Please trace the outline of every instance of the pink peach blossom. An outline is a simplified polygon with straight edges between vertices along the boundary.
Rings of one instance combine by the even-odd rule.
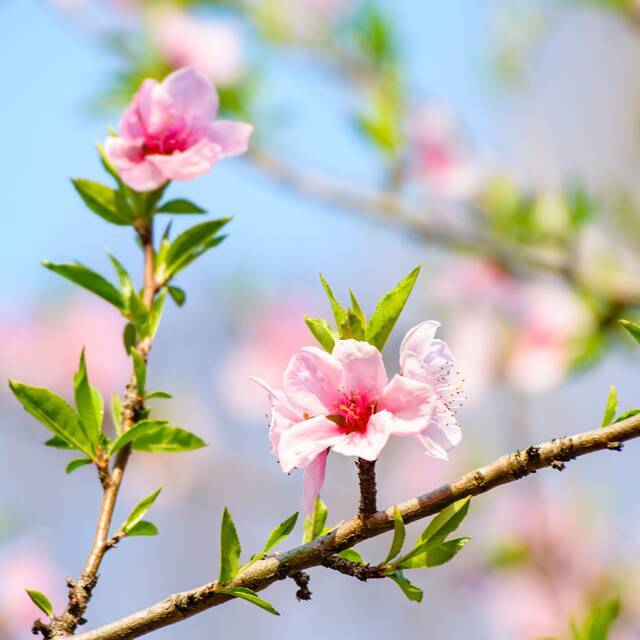
[[[216,86],[228,86],[238,81],[244,70],[238,30],[232,24],[219,21],[201,20],[186,12],[175,9],[163,9],[151,16],[150,23],[153,40],[160,54],[171,68],[191,67],[207,76]]]
[[[390,436],[413,436],[430,455],[446,459],[446,450],[457,444],[461,437],[460,428],[453,414],[455,395],[449,388],[448,378],[453,359],[446,344],[434,337],[439,324],[435,322],[424,322],[408,332],[401,346],[400,355],[401,373],[388,380],[381,353],[371,344],[350,339],[337,341],[331,354],[316,347],[305,347],[292,357],[283,377],[283,390],[272,390],[263,380],[255,380],[267,390],[272,407],[270,434],[272,450],[286,474],[295,468],[305,468],[303,508],[310,511],[324,481],[328,449],[347,456],[359,457],[371,461],[377,459]]]
[[[205,173],[220,159],[245,153],[253,127],[249,124],[224,120],[214,120],[218,109],[218,96],[210,80],[205,75],[191,68],[183,68],[167,76],[161,84],[151,78],[145,80],[122,116],[119,137],[109,137],[105,144],[105,152],[119,172],[123,181],[133,189],[144,192],[157,189],[170,180],[187,181]]]

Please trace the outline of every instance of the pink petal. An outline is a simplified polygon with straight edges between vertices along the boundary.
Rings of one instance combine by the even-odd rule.
[[[429,350],[431,342],[435,337],[437,330],[441,325],[436,321],[425,321],[410,329],[403,339],[400,348],[400,363],[401,369],[404,369],[404,359],[406,353],[411,353],[421,359],[425,358]]]
[[[303,412],[310,416],[325,415],[332,413],[339,396],[339,390],[343,385],[344,376],[341,366],[331,355],[316,347],[307,347],[302,349],[291,358],[283,377],[283,387],[288,398]]]
[[[279,445],[279,461],[283,470],[287,473],[296,468],[303,468],[310,464],[319,453],[337,443],[345,437],[340,431],[336,424],[322,416],[318,416],[301,422],[282,433]]]
[[[454,363],[454,358],[449,348],[445,342],[439,339],[435,339],[431,341],[429,349],[424,356],[420,357],[413,353],[408,351],[404,352],[402,362],[402,375],[431,384],[436,387],[441,385],[442,382],[448,378]]]
[[[426,429],[431,421],[437,401],[437,394],[430,385],[401,376],[396,375],[382,392],[378,404],[380,409],[389,411],[392,415],[392,434],[397,435],[413,435]]]
[[[368,422],[366,432],[353,432],[345,436],[343,440],[332,447],[334,451],[343,455],[357,457],[372,461],[377,459],[380,453],[386,444],[393,427],[392,415],[387,411],[382,411],[373,415]]]
[[[183,181],[192,179],[209,171],[211,167],[220,157],[220,146],[206,139],[202,139],[184,152],[176,151],[169,155],[150,155],[146,157],[162,174],[166,180],[176,180]]]
[[[332,354],[335,359],[341,364],[344,371],[344,384],[346,393],[355,392],[365,395],[369,399],[376,399],[387,383],[387,376],[380,351],[368,343],[350,339],[336,341]]]
[[[104,143],[105,153],[110,161],[115,165],[118,170],[133,168],[134,165],[141,163],[144,159],[144,155],[142,147],[142,142],[121,137],[109,136]]]
[[[416,439],[426,450],[427,454],[443,460],[448,460],[447,451],[454,447],[461,441],[462,435],[461,429],[452,411],[443,402],[437,402],[433,417],[429,426],[420,434],[416,434]]]
[[[142,192],[152,191],[163,185],[167,179],[147,158],[136,164],[132,163],[129,167],[120,169],[120,177],[128,186],[137,191]]]
[[[145,135],[145,128],[140,113],[140,106],[143,101],[147,101],[156,86],[158,86],[158,82],[153,79],[145,79],[124,112],[121,118],[119,126],[120,132],[123,137],[133,139],[142,139]]]
[[[325,478],[327,457],[329,450],[327,449],[316,456],[305,469],[303,483],[303,494],[301,504],[304,512],[308,514],[312,513],[314,509],[316,498],[319,494],[324,483]]]
[[[162,88],[166,95],[170,98],[177,115],[185,120],[189,126],[210,122],[216,115],[219,103],[217,93],[211,81],[203,74],[190,67],[186,67],[168,75],[162,83]]]
[[[250,137],[253,131],[253,126],[246,123],[227,120],[217,120],[208,126],[206,132],[207,138],[220,146],[221,150],[220,158],[224,157],[237,156],[243,154],[247,151]]]

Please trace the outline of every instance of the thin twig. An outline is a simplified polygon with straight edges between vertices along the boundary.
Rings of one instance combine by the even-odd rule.
[[[485,493],[501,485],[514,481],[545,467],[551,467],[600,450],[605,450],[624,441],[640,437],[640,414],[605,428],[601,428],[550,441],[505,455],[487,465],[469,472],[450,484],[446,484],[397,506],[405,523],[409,523],[437,513],[460,499]],[[260,560],[238,574],[225,589],[243,586],[259,592],[283,577],[283,570],[290,576],[298,572],[321,564],[330,556],[394,528],[394,514],[391,508],[383,512],[377,512],[365,522],[357,516],[339,526],[330,533],[311,542],[278,555]],[[132,640],[153,631],[173,624],[228,601],[233,597],[217,591],[217,583],[210,583],[188,591],[175,594],[160,602],[117,621],[78,636],[76,640]]]

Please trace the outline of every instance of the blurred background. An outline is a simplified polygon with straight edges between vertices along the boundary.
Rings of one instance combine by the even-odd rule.
[[[440,319],[465,381],[466,404],[459,414],[465,436],[447,463],[426,457],[408,440],[392,441],[378,464],[381,506],[416,496],[513,448],[598,426],[611,384],[617,387],[622,410],[637,406],[639,356],[616,325],[617,318],[637,319],[640,302],[640,197],[636,176],[640,166],[640,5],[633,0],[458,0],[451,1],[251,0],[162,2],[78,0],[1,0],[2,205],[8,230],[0,255],[0,374],[71,396],[73,371],[85,345],[90,376],[106,397],[124,389],[129,373],[121,335],[124,322],[114,309],[40,267],[39,260],[79,261],[107,273],[109,249],[140,276],[141,256],[129,230],[106,224],[84,208],[68,178],[103,179],[94,145],[104,138],[144,76],[162,78],[172,69],[191,64],[209,75],[219,89],[223,112],[256,125],[250,155],[222,163],[203,179],[170,187],[172,197],[187,196],[217,216],[232,215],[228,239],[179,279],[188,296],[185,307],[169,306],[150,358],[149,386],[173,393],[173,401],[155,401],[152,411],[206,438],[208,448],[181,455],[136,454],[127,471],[116,521],[158,485],[165,488],[152,513],[161,535],[123,541],[106,559],[88,614],[89,627],[107,623],[177,591],[216,579],[219,517],[226,504],[234,516],[247,557],[258,549],[272,527],[298,508],[302,474],[284,475],[268,450],[266,397],[248,378],[262,376],[276,387],[294,349],[313,342],[301,316],[330,316],[317,274],[320,270],[343,300],[351,286],[369,313],[381,295],[420,262],[423,272],[385,354],[388,371],[396,371],[399,341],[409,327],[426,318]],[[476,499],[461,532],[474,539],[451,564],[410,576],[426,593],[422,604],[409,603],[390,580],[361,583],[325,570],[312,570],[312,601],[297,603],[292,582],[274,584],[267,597],[282,614],[278,619],[238,601],[156,633],[158,639],[212,636],[274,638],[410,637],[499,639],[571,638],[570,621],[580,624],[593,608],[612,597],[621,597],[621,613],[610,638],[640,638],[640,512],[635,491],[640,454],[632,441],[622,453],[598,453],[570,464],[565,472],[546,471]],[[93,535],[101,489],[90,467],[65,476],[68,454],[41,446],[48,434],[21,410],[5,386],[0,394],[0,638],[25,638],[38,612],[24,593],[26,586],[46,593],[60,609],[66,596],[64,578],[79,574]],[[358,501],[353,461],[332,455],[323,495],[332,525],[352,515]],[[387,539],[363,544],[364,557],[376,562],[386,553]]]

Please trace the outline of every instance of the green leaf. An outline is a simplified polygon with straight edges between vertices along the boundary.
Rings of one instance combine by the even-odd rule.
[[[618,407],[618,398],[616,388],[613,386],[611,386],[607,400],[601,426],[606,427],[612,424],[614,420]]]
[[[423,598],[423,591],[411,583],[404,575],[402,571],[395,571],[387,576],[394,581],[400,588],[409,600],[420,603]]]
[[[151,336],[151,322],[149,310],[147,308],[140,297],[135,291],[132,291],[129,297],[129,310],[132,322],[135,326],[137,333],[141,338],[145,338]]]
[[[154,452],[175,453],[191,451],[204,447],[206,444],[201,438],[190,432],[184,429],[167,425],[160,425],[153,428],[146,429],[145,432],[135,438],[131,447],[138,451]]]
[[[471,538],[466,537],[448,541],[440,542],[436,540],[428,540],[418,545],[409,553],[403,557],[395,564],[400,569],[429,568],[441,565],[451,560]]]
[[[154,433],[159,428],[168,427],[168,422],[164,420],[142,420],[123,433],[121,433],[117,439],[113,441],[110,447],[110,453],[112,454],[131,442],[149,433]]]
[[[26,589],[26,592],[33,603],[44,613],[50,618],[54,617],[52,605],[50,601],[45,595],[40,592],[34,590]]]
[[[321,282],[326,294],[329,299],[332,309],[338,330],[340,329],[347,319],[347,313],[338,302],[333,293],[329,285],[321,273],[320,276]]]
[[[163,314],[164,303],[167,293],[167,288],[163,287],[153,302],[149,315],[150,321],[150,333],[151,337],[155,337],[157,331]]]
[[[348,311],[348,336],[356,340],[361,341],[365,340],[366,329],[362,322],[361,318],[350,308]],[[346,332],[343,332],[343,337],[347,337]]]
[[[144,397],[145,393],[146,377],[146,361],[135,348],[132,348],[130,353],[132,358],[134,371],[136,379],[136,384],[138,395]]]
[[[132,224],[134,216],[133,212],[125,197],[120,191],[116,191],[105,185],[85,179],[73,179],[72,182],[75,188],[89,209],[110,223],[123,226]]]
[[[223,513],[220,532],[220,568],[218,582],[223,585],[229,583],[238,572],[241,549],[240,542],[236,528],[228,509],[225,507]]]
[[[258,560],[262,558],[273,548],[289,536],[295,526],[298,516],[297,512],[278,525],[272,530],[263,548],[260,553],[254,555],[248,563],[242,568],[245,569]]]
[[[194,226],[181,233],[171,244],[167,253],[165,264],[168,276],[173,276],[193,260],[208,249],[219,244],[220,239],[213,236],[225,225],[229,222],[230,218],[223,218],[221,219],[205,222]]]
[[[320,536],[321,536],[328,516],[328,510],[325,504],[318,495],[315,502],[313,513],[305,518],[303,539],[303,543],[308,543]]]
[[[153,523],[145,520],[140,520],[133,526],[128,530],[127,535],[128,537],[137,536],[154,536],[158,535],[158,530],[157,526]]]
[[[443,541],[453,532],[457,529],[467,515],[470,504],[470,496],[458,501],[447,507],[441,512],[433,518],[421,535],[416,546],[427,541],[438,542]]]
[[[184,305],[186,301],[186,294],[184,290],[178,287],[174,286],[168,286],[168,291],[175,304],[180,307]]]
[[[383,348],[399,316],[405,305],[414,285],[420,271],[420,266],[418,266],[381,299],[369,321],[369,324],[366,330],[366,340],[380,350]]]
[[[636,341],[636,342],[640,343],[640,324],[626,320],[619,320],[620,325],[626,329],[629,333]]]
[[[620,416],[619,415],[613,423],[617,423],[640,414],[640,409],[636,408],[637,409],[633,409],[623,412]]]
[[[114,393],[112,397],[111,404],[111,414],[113,426],[115,431],[116,435],[120,435],[122,431],[122,403],[119,394]]]
[[[72,407],[61,397],[44,388],[27,386],[16,381],[10,380],[9,385],[14,394],[26,411],[47,427],[56,435],[93,459],[95,454],[81,427],[79,417]]]
[[[328,353],[332,353],[335,342],[332,330],[326,320],[317,318],[312,318],[305,315],[304,320],[310,331],[320,344]]]
[[[584,640],[607,640],[612,627],[620,613],[621,606],[620,599],[616,597],[609,600],[601,604],[595,605],[587,618],[584,628],[583,636]]]
[[[126,305],[123,297],[113,284],[112,284],[101,275],[78,263],[74,264],[54,264],[47,261],[42,261],[43,266],[76,284],[90,291],[113,305],[122,311],[126,311]]]
[[[146,399],[170,399],[173,397],[171,394],[161,391],[156,391],[151,393],[146,396]]]
[[[119,529],[121,531],[127,534],[139,523],[155,501],[162,489],[158,488],[157,490],[139,502],[133,509],[128,517]]]
[[[396,505],[394,507],[394,533],[391,546],[387,556],[382,564],[385,565],[395,558],[402,550],[406,535],[405,526],[401,515]]]
[[[363,329],[366,330],[367,323],[365,315],[355,295],[351,289],[349,290],[352,307],[352,311],[358,320]]]
[[[81,467],[92,464],[92,460],[88,458],[78,458],[69,462],[66,467],[65,470],[66,473],[69,474]]]
[[[47,446],[60,449],[67,450],[76,450],[76,447],[75,447],[65,439],[57,435],[56,435],[43,443]]]
[[[166,202],[157,208],[157,213],[186,214],[203,214],[207,213],[206,210],[200,207],[194,203],[186,199],[178,198]]]
[[[342,551],[338,553],[338,555],[352,562],[360,564],[364,564],[364,561],[360,553],[356,549],[350,548]]]
[[[274,615],[280,615],[271,604],[261,598],[253,591],[244,587],[235,587],[237,588],[219,591],[222,593],[240,598],[245,600],[261,608]]]
[[[123,333],[123,344],[128,355],[131,351],[135,347],[137,340],[137,334],[136,329],[133,323],[130,322],[126,324]]]
[[[80,418],[80,422],[84,432],[88,440],[94,447],[99,443],[103,418],[104,404],[101,395],[98,390],[91,386],[88,379],[86,365],[85,352],[83,348],[81,354],[79,368],[74,377],[74,387],[76,407]]]
[[[130,276],[122,264],[110,253],[107,253],[113,265],[117,275],[123,299],[127,301],[134,290],[134,286]]]

